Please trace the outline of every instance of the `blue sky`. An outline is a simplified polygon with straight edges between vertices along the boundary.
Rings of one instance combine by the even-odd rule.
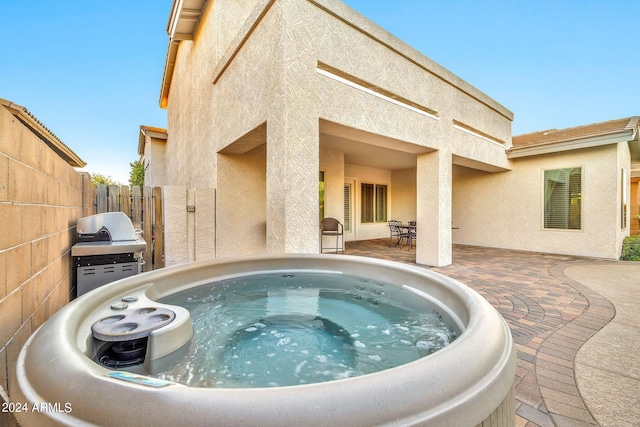
[[[515,113],[513,135],[546,129],[570,127],[640,114],[640,55],[637,51],[637,18],[640,14],[640,0],[557,0],[553,1],[495,0],[345,0],[348,5],[493,98]],[[25,106],[88,164],[86,170],[107,175],[125,184],[128,180],[129,163],[137,159],[139,125],[166,127],[166,111],[159,108],[158,101],[167,44],[166,27],[172,0],[0,0],[0,29],[4,41],[0,45],[0,97]]]
[[[0,46],[0,98],[5,98],[25,107],[87,163],[86,171],[101,173],[123,183],[128,183],[130,163],[138,159],[137,148],[140,125],[166,127],[166,111],[160,108],[158,102],[168,39],[166,28],[172,0],[0,0],[0,31],[2,39]]]

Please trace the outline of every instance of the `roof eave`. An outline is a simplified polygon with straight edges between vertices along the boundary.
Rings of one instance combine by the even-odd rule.
[[[590,148],[624,142],[632,142],[636,136],[636,132],[632,129],[623,130],[625,131],[590,137],[558,142],[551,142],[544,144],[520,147],[511,147],[507,154],[509,159],[534,156],[586,148]]]
[[[169,37],[169,42],[164,66],[159,103],[161,108],[167,108],[169,92],[171,84],[178,47],[180,41],[187,40],[193,40],[194,35],[199,25],[203,10],[207,3],[207,0],[174,0],[172,6],[167,28],[167,33]]]
[[[142,125],[140,128],[138,146],[138,154],[143,157],[146,140],[146,137],[154,138],[165,141],[169,138],[166,129],[156,128]]]
[[[160,97],[159,102],[161,108],[166,109],[168,105],[168,99],[177,53],[179,41],[170,40],[168,45],[163,74],[162,81]]]
[[[629,142],[629,146],[631,155],[632,162],[636,162],[640,161],[640,126],[638,126],[638,121],[636,121],[635,126],[630,129],[633,134],[632,138]]]

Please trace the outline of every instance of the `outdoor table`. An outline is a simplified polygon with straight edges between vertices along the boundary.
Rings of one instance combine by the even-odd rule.
[[[405,235],[399,238],[395,246],[399,246],[402,240],[405,238],[409,241],[410,238],[411,240],[410,232],[413,230],[415,234],[416,230],[416,225],[406,225],[401,225],[397,226],[402,229]]]

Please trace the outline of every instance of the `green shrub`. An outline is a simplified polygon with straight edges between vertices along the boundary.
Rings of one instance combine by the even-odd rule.
[[[625,238],[623,242],[622,249],[622,253],[620,259],[627,261],[640,261],[640,235],[632,235]]]

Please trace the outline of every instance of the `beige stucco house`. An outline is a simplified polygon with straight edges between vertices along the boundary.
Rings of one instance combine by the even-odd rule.
[[[506,153],[512,167],[509,173],[491,175],[466,169],[457,169],[454,178],[454,221],[461,227],[455,238],[456,243],[585,256],[611,258],[619,258],[624,237],[629,235],[631,226],[630,207],[638,204],[638,200],[630,200],[630,178],[638,158],[639,116],[559,130],[554,129],[513,137],[513,145]]]
[[[168,184],[167,182],[165,149],[167,137],[167,129],[148,126],[140,126],[138,145],[138,152],[145,171],[145,185],[151,187],[161,187]]]
[[[168,111],[167,137],[152,141],[141,133],[139,150],[147,157],[160,144],[163,159],[147,168],[148,177],[164,186],[166,212],[171,212],[173,204],[186,203],[191,209],[172,218],[175,241],[166,236],[167,264],[211,257],[288,252],[318,252],[320,248],[319,217],[336,217],[345,227],[346,241],[388,237],[387,220],[417,221],[416,262],[439,267],[452,263],[452,244],[457,243],[615,258],[627,229],[620,221],[620,201],[627,190],[619,174],[631,171],[630,141],[637,145],[637,119],[625,137],[600,144],[567,144],[559,140],[545,145],[545,140],[517,144],[511,137],[512,112],[337,0],[174,0],[168,26],[169,43],[159,104]],[[557,206],[561,205],[560,185],[575,179],[576,172],[581,183],[581,222],[576,227],[543,220],[545,181],[559,184],[548,188]],[[576,191],[572,192],[564,209],[575,217]],[[544,150],[549,144],[561,149]],[[320,197],[319,181],[324,191]]]

